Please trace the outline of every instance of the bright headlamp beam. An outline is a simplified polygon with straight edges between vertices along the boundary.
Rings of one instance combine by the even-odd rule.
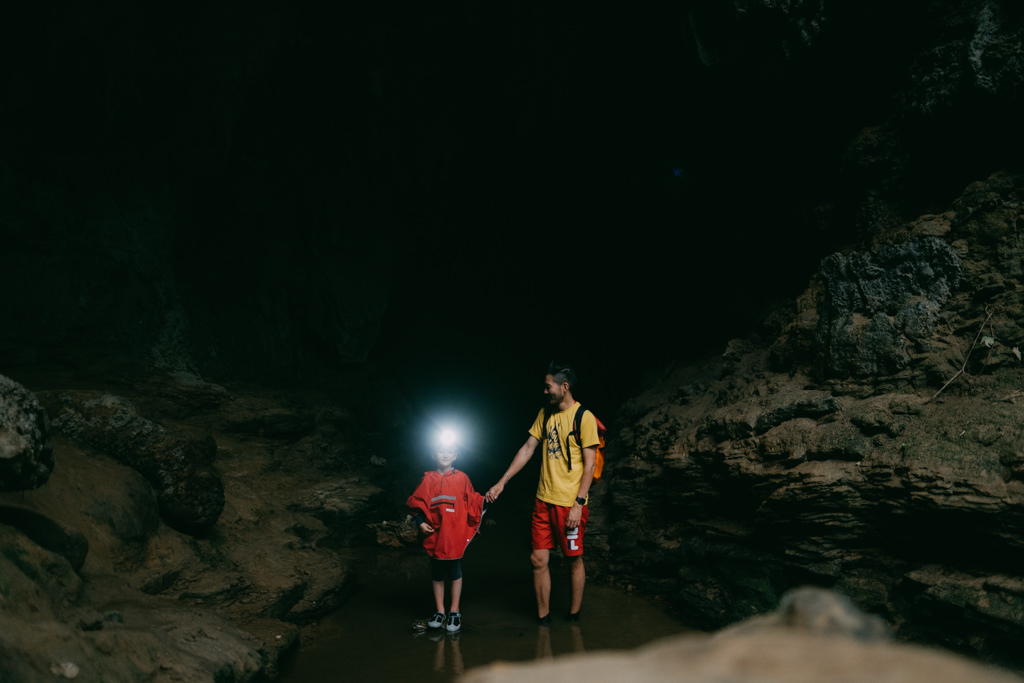
[[[445,429],[441,431],[438,441],[442,447],[450,447],[455,445],[458,440],[457,435],[452,429]]]

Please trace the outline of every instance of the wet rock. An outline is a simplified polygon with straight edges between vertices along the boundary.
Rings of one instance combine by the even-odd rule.
[[[16,506],[0,504],[0,523],[16,528],[30,538],[41,547],[64,557],[75,571],[79,571],[84,563],[89,549],[87,541],[81,532],[62,525],[47,517],[33,510]]]
[[[419,531],[411,516],[407,516],[404,520],[400,521],[387,520],[370,524],[370,528],[375,531],[377,544],[385,547],[398,548],[412,546],[420,542]]]
[[[824,392],[808,392],[805,396],[773,408],[759,416],[755,428],[757,433],[762,433],[787,421],[802,417],[817,419],[835,412],[841,408],[841,403],[834,397]]]
[[[905,427],[905,422],[898,420],[887,408],[880,406],[869,406],[862,409],[850,416],[850,422],[854,425],[864,434],[869,436],[882,433],[892,436],[898,436]]]
[[[896,102],[902,114],[909,117],[936,117],[962,106],[969,97],[988,96],[1011,99],[1019,95],[1024,84],[1024,54],[1021,47],[1021,28],[1010,12],[997,2],[960,3],[940,21],[932,20],[928,22],[938,35],[937,44],[917,57],[909,75],[912,86],[905,89]]]
[[[34,394],[7,377],[0,375],[0,492],[35,489],[44,484],[52,472],[55,465],[50,434],[50,427],[47,414]]]
[[[164,374],[150,376],[137,384],[137,390],[145,391],[146,408],[147,412],[152,411],[179,419],[206,413],[214,413],[232,399],[224,387],[205,380],[193,372],[177,369]]]
[[[93,610],[86,610],[86,612],[79,617],[77,621],[78,628],[84,631],[97,631],[103,628],[104,619],[103,615]]]
[[[864,377],[894,373],[908,366],[911,360],[906,341],[929,337],[935,328],[938,312],[958,286],[963,274],[963,264],[958,254],[940,238],[925,238],[897,246],[884,246],[870,253],[833,254],[822,261],[821,270],[828,296],[822,308],[818,329],[819,342],[824,352],[827,371],[832,374]]]
[[[268,409],[255,413],[238,415],[229,422],[228,429],[242,433],[276,439],[289,440],[297,440],[311,431],[315,425],[315,420],[313,416],[283,409]]]
[[[1024,481],[1024,444],[1019,444],[1014,448],[1009,448],[1002,453],[1000,457],[1000,462],[1004,467],[1004,478],[1008,481],[1012,479]]]
[[[743,439],[752,435],[755,427],[745,420],[726,417],[718,418],[709,417],[698,431],[698,438],[709,438],[719,442],[727,440]]]
[[[327,481],[309,491],[300,499],[289,506],[289,510],[310,514],[320,520],[329,532],[317,542],[319,546],[339,548],[366,542],[373,542],[374,532],[370,525],[377,521],[372,517],[373,501],[383,494],[383,489],[362,479]]]
[[[12,527],[0,523],[0,575],[3,579],[3,592],[4,600],[0,601],[0,619],[42,621],[59,617],[66,605],[75,603],[80,596],[83,586],[82,580],[63,556],[48,550],[36,543],[26,535]],[[0,628],[0,639],[10,634],[7,628]],[[6,649],[0,644],[0,658]],[[8,671],[1,667],[0,671]]]
[[[54,419],[54,428],[67,437],[101,451],[142,473],[154,488],[163,518],[173,528],[192,534],[202,533],[216,523],[224,506],[223,482],[213,465],[217,447],[212,437],[201,439],[169,431],[159,424],[140,415],[134,405],[123,399],[108,394],[89,396],[79,402],[65,394],[62,408]]]

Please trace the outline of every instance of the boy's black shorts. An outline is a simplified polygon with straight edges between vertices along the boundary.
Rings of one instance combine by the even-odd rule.
[[[447,560],[443,560],[431,558],[431,576],[433,581],[453,581],[462,578],[461,559]]]

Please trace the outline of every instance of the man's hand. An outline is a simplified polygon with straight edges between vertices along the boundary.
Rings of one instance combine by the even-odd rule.
[[[420,530],[426,535],[429,535],[435,532],[435,530],[428,522],[424,522],[419,525]]]
[[[485,500],[489,503],[494,503],[503,491],[504,487],[504,478],[489,489],[485,496]]]
[[[575,501],[569,512],[566,519],[566,530],[569,531],[577,529],[580,525],[580,521],[582,516],[583,506]]]

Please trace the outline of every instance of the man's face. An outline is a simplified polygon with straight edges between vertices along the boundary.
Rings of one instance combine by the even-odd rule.
[[[549,402],[553,405],[558,405],[563,399],[565,395],[565,384],[557,384],[553,378],[549,373],[545,378],[545,385],[544,392],[549,398]]]

